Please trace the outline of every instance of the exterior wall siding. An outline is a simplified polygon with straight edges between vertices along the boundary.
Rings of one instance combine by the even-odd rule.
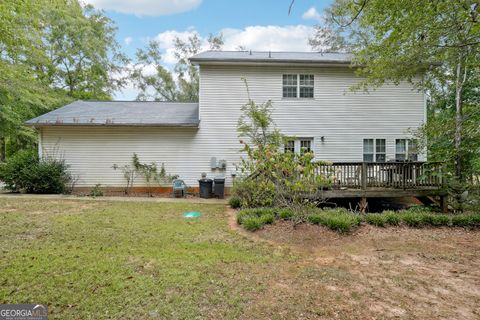
[[[215,66],[203,65],[201,69],[200,94],[200,128],[110,127],[43,127],[41,135],[41,149],[44,154],[54,154],[64,158],[73,173],[79,177],[77,186],[92,186],[99,183],[105,186],[121,186],[125,183],[121,171],[111,169],[114,163],[120,166],[131,163],[132,154],[136,152],[142,162],[164,164],[168,173],[177,174],[191,186],[197,186],[201,173],[206,172],[209,177],[225,176],[229,187],[232,183],[232,173],[240,160],[240,146],[236,128],[241,106],[249,99],[242,77],[247,80],[251,98],[259,104],[271,99],[274,109],[273,116],[276,124],[285,135],[314,138],[314,149],[317,159],[336,161],[363,161],[363,138],[385,138],[387,145],[387,160],[395,157],[395,139],[409,137],[409,129],[415,129],[424,122],[424,94],[414,90],[410,84],[402,83],[398,86],[387,85],[369,93],[351,93],[348,89],[359,80],[349,68],[331,68],[309,67],[299,68],[275,66]],[[314,99],[282,99],[282,76],[286,73],[315,74]],[[227,170],[210,169],[210,157],[227,161]],[[137,180],[137,184],[142,184],[141,180]]]

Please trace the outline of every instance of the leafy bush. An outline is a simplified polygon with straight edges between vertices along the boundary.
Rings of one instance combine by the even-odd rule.
[[[63,160],[51,158],[47,158],[39,160],[37,154],[31,151],[20,151],[12,157],[7,160],[0,168],[0,180],[4,181],[8,190],[15,191],[20,191],[30,193],[39,193],[43,194],[54,193],[64,193],[69,191],[69,186],[73,180],[68,171],[68,167]]]
[[[324,211],[319,209],[316,213],[311,214],[308,218],[308,222],[315,224],[319,224],[327,227],[332,230],[343,233],[348,232],[353,228],[359,225],[362,221],[360,217],[349,212],[346,210],[339,209],[335,210],[328,210]]]
[[[241,207],[241,201],[240,197],[236,196],[232,196],[229,200],[229,203],[230,207],[236,209]]]
[[[274,222],[276,217],[275,213],[275,209],[271,208],[256,208],[254,209],[247,209],[239,211],[237,215],[237,222],[245,227],[244,228],[250,231],[254,231],[260,229],[266,224],[270,224]]]
[[[100,187],[102,185],[100,184],[96,184],[91,190],[89,194],[89,196],[94,197],[102,197],[104,195],[103,192]]]
[[[0,165],[0,180],[5,183],[5,189],[16,192],[24,190],[29,179],[31,167],[32,168],[37,165],[39,161],[37,153],[33,151],[20,151],[8,158],[8,160]]]
[[[233,188],[233,192],[240,200],[240,207],[245,208],[265,207],[269,207],[273,206],[274,202],[275,192],[275,187],[272,182],[264,181],[256,181],[252,179],[237,179],[234,184]]]
[[[400,224],[401,222],[401,218],[398,213],[397,213],[393,211],[387,211],[382,213],[383,216],[384,214],[386,224],[395,226]]]
[[[371,213],[373,214],[368,214],[364,216],[364,221],[369,224],[380,227],[383,227],[388,224],[387,219],[387,215],[383,214],[377,214]]]
[[[68,171],[68,167],[63,160],[59,160],[51,158],[47,158],[39,161],[36,165],[31,168],[29,178],[26,182],[25,191],[29,193],[33,193],[50,194],[50,193],[57,194],[69,192],[70,183],[73,181],[72,177]]]
[[[249,98],[248,102],[242,108],[242,114],[238,122],[237,130],[241,138],[240,142],[243,146],[242,150],[246,156],[240,163],[239,168],[241,173],[234,186],[233,192],[241,199],[242,207],[287,207],[299,212],[293,217],[299,217],[310,202],[324,201],[323,195],[320,191],[331,184],[331,179],[319,174],[317,169],[322,163],[315,160],[313,152],[304,150],[300,153],[284,152],[282,145],[293,137],[284,137],[276,127],[271,116],[272,110],[272,102],[268,101],[262,104],[257,104]],[[316,195],[315,200],[309,200],[307,196]],[[304,222],[303,218],[296,222]]]
[[[279,219],[286,220],[290,220],[293,216],[294,214],[292,210],[286,208],[283,208],[276,210],[276,215]]]

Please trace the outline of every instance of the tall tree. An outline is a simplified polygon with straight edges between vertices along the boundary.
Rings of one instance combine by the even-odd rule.
[[[139,49],[136,54],[137,58],[137,62],[132,69],[131,78],[134,84],[141,92],[136,99],[143,100],[176,101],[198,101],[199,81],[199,72],[198,67],[193,65],[189,62],[189,58],[204,49],[202,42],[198,34],[194,33],[187,40],[183,40],[177,37],[174,39],[175,57],[177,61],[172,73],[165,67],[163,62],[160,48],[158,42],[154,41],[150,42],[145,49]],[[207,40],[207,45],[210,50],[220,50],[223,45],[223,37],[221,34],[217,36],[210,34]]]
[[[463,150],[463,138],[466,133],[463,127],[465,120],[464,108],[465,98],[464,92],[465,86],[479,72],[480,60],[479,48],[480,42],[480,2],[476,0],[440,0],[432,1],[410,0],[399,1],[395,0],[337,0],[328,11],[331,23],[352,39],[363,39],[362,44],[355,51],[355,63],[358,67],[358,74],[365,77],[360,86],[377,86],[389,81],[397,83],[404,79],[413,82],[425,89],[443,87],[454,88],[455,128],[454,140],[455,160],[455,176],[461,183],[464,179],[463,170],[464,157]],[[424,81],[418,81],[418,75],[426,71]],[[439,67],[433,67],[431,63],[441,63]]]
[[[112,22],[100,12],[94,10],[91,6],[83,7],[76,0],[61,0],[55,1],[47,0],[25,1],[5,0],[0,2],[0,160],[17,149],[35,146],[35,132],[23,126],[23,121],[58,107],[73,99],[84,98],[106,99],[120,83],[112,80],[112,75],[118,71],[124,60],[118,52],[114,36],[115,30]]]

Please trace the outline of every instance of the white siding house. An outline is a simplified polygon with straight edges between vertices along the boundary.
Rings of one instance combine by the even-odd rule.
[[[191,60],[200,67],[200,88],[198,104],[187,104],[188,108],[182,109],[183,104],[177,104],[177,111],[190,113],[184,119],[173,113],[163,114],[175,104],[146,102],[123,103],[122,116],[112,121],[94,117],[99,104],[109,104],[108,111],[112,118],[116,118],[115,107],[123,102],[82,102],[85,108],[74,113],[63,112],[62,108],[27,122],[40,130],[40,150],[43,155],[62,156],[70,166],[70,170],[79,178],[77,186],[88,187],[98,184],[105,186],[124,186],[122,172],[111,169],[113,164],[122,165],[130,163],[133,153],[137,154],[142,162],[164,164],[167,172],[178,174],[189,186],[197,186],[202,172],[206,172],[209,177],[225,176],[227,187],[231,185],[236,163],[239,163],[241,147],[236,129],[241,107],[249,99],[243,78],[247,82],[251,98],[259,104],[271,99],[273,106],[273,116],[276,124],[284,134],[298,138],[290,147],[297,151],[300,147],[311,147],[317,159],[336,161],[387,161],[410,156],[403,150],[409,147],[410,130],[418,128],[425,120],[425,98],[423,93],[415,90],[412,84],[388,85],[366,92],[351,92],[350,88],[359,81],[349,64],[351,56],[343,54],[239,52],[209,51],[195,56]],[[212,169],[212,157],[226,162],[226,169]],[[140,112],[149,103],[157,106],[147,112]],[[132,119],[128,119],[128,110],[135,110]],[[77,110],[73,104],[65,110]],[[422,154],[418,154],[418,160],[424,160]],[[152,116],[156,111],[160,116]]]

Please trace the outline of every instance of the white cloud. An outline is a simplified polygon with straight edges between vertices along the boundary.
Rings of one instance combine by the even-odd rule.
[[[183,41],[187,41],[190,36],[197,34],[200,39],[201,39],[202,43],[202,49],[206,49],[208,47],[206,39],[201,37],[198,32],[193,29],[187,29],[189,30],[179,32],[175,30],[169,30],[158,34],[154,39],[154,40],[158,42],[160,48],[164,50],[164,53],[162,57],[163,61],[168,64],[175,64],[177,61],[174,54],[175,49],[174,48],[174,41],[177,37]]]
[[[267,51],[311,51],[308,42],[308,38],[313,32],[313,27],[302,25],[295,25],[293,26],[249,26],[243,29],[239,29],[227,28],[220,30],[224,38],[224,45],[221,50],[236,50],[241,46],[248,50]],[[195,34],[200,38],[202,45],[202,51],[209,48],[208,42],[206,36],[203,37],[195,30],[191,28],[184,31],[169,30],[158,34],[154,39],[159,43],[159,47],[163,50],[163,61],[167,64],[175,64],[177,61],[174,54],[174,41],[177,37],[184,41]]]
[[[315,7],[310,7],[302,16],[302,18],[306,20],[315,20],[320,22],[323,18],[321,14],[317,11]]]
[[[127,46],[130,45],[133,40],[133,38],[129,36],[125,38],[124,41]]]
[[[240,45],[247,50],[268,51],[311,51],[308,41],[309,36],[314,32],[313,27],[302,25],[294,25],[290,26],[250,26],[243,29],[226,28],[219,31],[223,33],[225,43],[222,50],[236,50]],[[177,61],[174,55],[174,39],[178,37],[183,40],[187,40],[189,36],[197,34],[200,39],[202,46],[202,50],[208,50],[208,37],[200,35],[195,29],[191,28],[184,31],[170,30],[160,33],[152,39],[158,41],[159,46],[163,53],[162,58],[167,69],[172,70],[174,65]],[[115,98],[130,100],[136,97],[138,90],[129,82],[122,92],[116,92]],[[144,72],[148,74],[155,72],[154,66],[147,66]]]
[[[121,13],[138,15],[139,16],[154,16],[169,15],[189,11],[196,8],[201,4],[202,0],[84,0],[88,3],[91,4],[96,8],[115,11]]]
[[[307,41],[313,31],[313,27],[302,25],[280,26],[270,25],[272,26],[249,26],[244,29],[234,29],[228,28],[221,30],[224,36],[225,44],[222,50],[235,50],[240,46],[244,47],[248,50],[269,51],[311,51]]]

